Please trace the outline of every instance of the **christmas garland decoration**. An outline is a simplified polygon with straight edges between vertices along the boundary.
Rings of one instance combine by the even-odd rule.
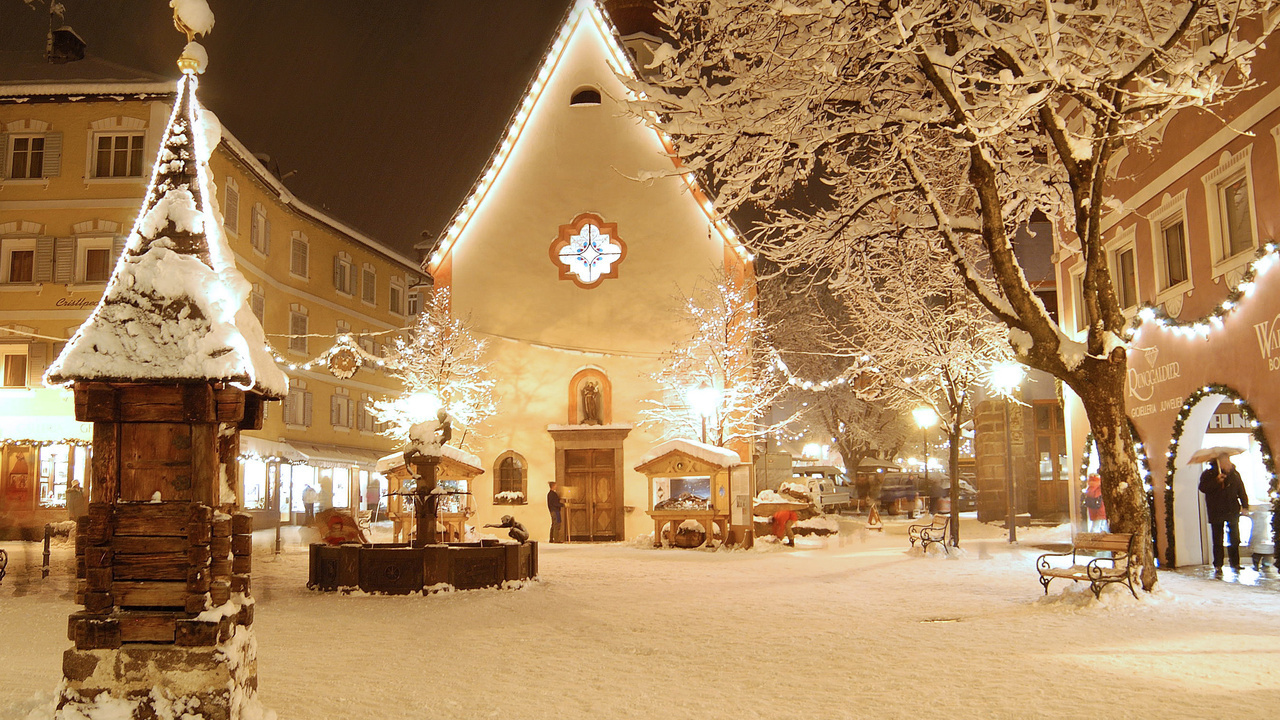
[[[308,461],[304,459],[302,460],[275,455],[265,456],[252,452],[242,452],[237,455],[237,460],[241,462],[250,461],[259,461],[267,463],[273,463],[286,464],[296,466],[309,465]]]
[[[0,446],[7,445],[22,446],[26,446],[38,448],[57,445],[69,445],[79,447],[90,447],[93,441],[74,438],[65,438],[56,440],[40,439],[14,438],[0,437]]]
[[[1168,538],[1168,561],[1172,567],[1175,555],[1174,549],[1173,486],[1175,470],[1174,464],[1183,430],[1192,408],[1200,401],[1209,395],[1222,395],[1234,403],[1251,429],[1251,434],[1261,450],[1264,467],[1269,477],[1270,498],[1272,507],[1272,538],[1273,544],[1279,534],[1277,516],[1280,511],[1280,488],[1277,484],[1277,473],[1274,458],[1260,423],[1241,394],[1226,385],[1210,384],[1198,389],[1185,400],[1173,424],[1171,438],[1166,458],[1165,496],[1166,516],[1166,531]]]
[[[1236,288],[1230,290],[1224,300],[1205,317],[1192,321],[1182,321],[1169,316],[1159,305],[1143,304],[1134,316],[1125,331],[1126,338],[1132,338],[1143,322],[1154,322],[1159,328],[1166,328],[1182,334],[1207,336],[1210,331],[1222,327],[1223,319],[1245,299],[1252,295],[1259,276],[1277,264],[1277,259],[1280,254],[1280,245],[1274,242],[1268,242],[1257,249],[1255,258],[1248,266]]]

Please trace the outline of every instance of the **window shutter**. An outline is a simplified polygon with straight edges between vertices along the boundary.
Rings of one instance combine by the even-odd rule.
[[[54,237],[38,237],[36,241],[34,276],[34,281],[40,283],[53,281]]]
[[[309,427],[312,425],[312,415],[313,397],[311,392],[308,391],[304,393],[303,412],[303,425]]]
[[[352,427],[352,416],[355,405],[354,401],[349,397],[344,397],[344,403],[346,412],[346,416],[344,424],[344,427],[348,428]]]
[[[262,247],[262,253],[270,255],[271,223],[269,219],[264,219],[264,229],[263,236],[260,240]]]
[[[28,378],[28,387],[37,388],[42,386],[42,378],[48,362],[47,356],[48,344],[43,342],[32,342],[28,348],[28,360],[27,364]]]
[[[12,156],[9,146],[9,135],[0,131],[0,153],[4,153],[0,157],[0,178],[8,178],[12,175],[10,165]]]
[[[125,247],[126,241],[126,236],[116,236],[113,238],[112,251],[112,263],[113,269],[115,264],[119,261]]]
[[[238,233],[238,206],[239,204],[238,191],[228,183],[225,190],[224,227],[234,233]]]
[[[341,398],[335,394],[336,395],[331,396],[331,425],[336,426],[340,426],[340,406]]]
[[[363,431],[367,430],[366,407],[366,401],[363,399],[357,402],[355,407],[356,419],[356,427],[358,431]]]
[[[294,418],[292,406],[295,394],[291,392],[286,394],[282,402],[282,411],[283,421],[287,424],[293,424]]]
[[[55,241],[54,276],[55,283],[73,283],[75,279],[74,269],[76,253],[76,239],[72,237],[57,237]]]
[[[41,175],[46,178],[60,176],[63,134],[59,132],[45,134],[44,139],[43,170]]]
[[[259,235],[259,226],[257,220],[257,214],[256,209],[251,213],[250,234],[250,239],[251,247],[262,252],[263,244],[262,239]]]
[[[334,286],[336,289],[343,290],[341,279],[342,271],[341,259],[336,256],[333,259],[333,276]]]

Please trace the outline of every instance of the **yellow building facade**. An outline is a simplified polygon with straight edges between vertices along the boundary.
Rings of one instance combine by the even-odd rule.
[[[70,391],[42,384],[44,370],[98,302],[136,217],[174,97],[174,82],[159,80],[42,80],[38,83],[0,82],[0,306],[0,357],[4,362],[0,395],[0,515],[9,518],[8,527],[67,519],[68,489],[88,484],[90,424],[75,422]],[[243,434],[242,500],[246,509],[260,513],[263,524],[301,520],[305,511],[302,496],[307,485],[318,491],[316,510],[333,506],[373,512],[387,486],[373,469],[377,458],[393,449],[393,442],[379,434],[370,412],[371,402],[399,392],[399,383],[370,362],[341,381],[316,359],[347,333],[374,356],[421,306],[416,288],[422,276],[413,260],[306,204],[292,193],[227,130],[211,161],[227,236],[241,272],[254,288],[249,301],[292,381],[287,401],[269,407],[263,429]],[[91,60],[64,65],[67,78],[95,75]]]

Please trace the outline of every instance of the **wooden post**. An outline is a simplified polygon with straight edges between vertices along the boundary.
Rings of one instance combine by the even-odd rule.
[[[415,488],[415,515],[417,528],[413,547],[420,547],[438,543],[436,500],[431,495],[437,484],[437,470],[440,460],[438,456],[422,456],[414,457],[411,464],[417,477]]]

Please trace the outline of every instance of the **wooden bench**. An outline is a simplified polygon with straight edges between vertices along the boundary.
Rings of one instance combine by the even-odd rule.
[[[1134,535],[1127,533],[1080,533],[1074,537],[1072,551],[1065,553],[1047,553],[1040,556],[1036,563],[1040,581],[1047,595],[1049,583],[1055,578],[1069,579],[1074,582],[1088,581],[1096,599],[1100,596],[1101,588],[1110,583],[1125,583],[1136,599],[1137,597],[1132,578],[1138,568],[1129,564],[1136,552]],[[1067,567],[1056,567],[1049,558],[1064,558],[1071,557],[1071,565]],[[1081,553],[1094,553],[1093,557],[1083,558]],[[1109,553],[1109,555],[1096,555],[1096,553]]]
[[[927,552],[928,545],[935,543],[939,544],[944,548],[944,552],[950,554],[946,543],[947,531],[950,519],[949,515],[941,515],[935,514],[929,524],[914,524],[909,526],[908,533],[912,548],[918,540],[923,550]]]

